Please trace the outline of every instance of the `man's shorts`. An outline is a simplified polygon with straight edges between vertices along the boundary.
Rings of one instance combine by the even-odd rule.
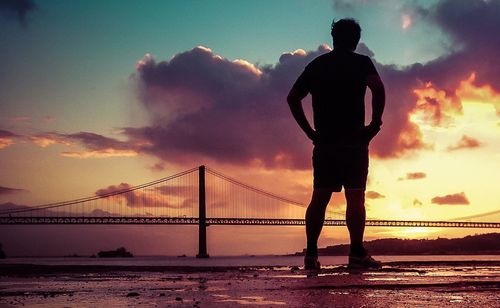
[[[313,152],[314,188],[321,189],[328,189],[334,192],[341,192],[342,186],[346,189],[365,189],[367,180],[369,160],[368,146],[350,147],[342,147],[325,144],[315,145]]]

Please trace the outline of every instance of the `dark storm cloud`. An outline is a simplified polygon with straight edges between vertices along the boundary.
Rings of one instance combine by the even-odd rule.
[[[28,13],[38,8],[32,0],[0,0],[0,15],[16,18],[20,24],[24,24],[26,21],[26,17]]]

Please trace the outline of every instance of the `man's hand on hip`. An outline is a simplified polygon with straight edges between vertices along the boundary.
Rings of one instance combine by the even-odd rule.
[[[372,121],[369,125],[364,127],[364,129],[366,136],[368,142],[369,142],[377,135],[381,128],[382,122],[374,122]]]

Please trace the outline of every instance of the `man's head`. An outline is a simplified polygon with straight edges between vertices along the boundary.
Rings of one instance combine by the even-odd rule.
[[[337,21],[333,20],[331,28],[331,33],[333,40],[333,44],[335,48],[338,48],[352,50],[354,51],[360,39],[361,33],[361,28],[357,21],[353,19],[347,18],[345,19],[341,19]]]

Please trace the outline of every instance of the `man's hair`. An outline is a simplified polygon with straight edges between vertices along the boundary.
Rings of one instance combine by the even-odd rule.
[[[352,50],[355,50],[361,36],[361,28],[357,21],[350,18],[342,19],[337,21],[333,20],[331,28],[331,34],[333,39],[333,43],[334,47],[345,48]]]

